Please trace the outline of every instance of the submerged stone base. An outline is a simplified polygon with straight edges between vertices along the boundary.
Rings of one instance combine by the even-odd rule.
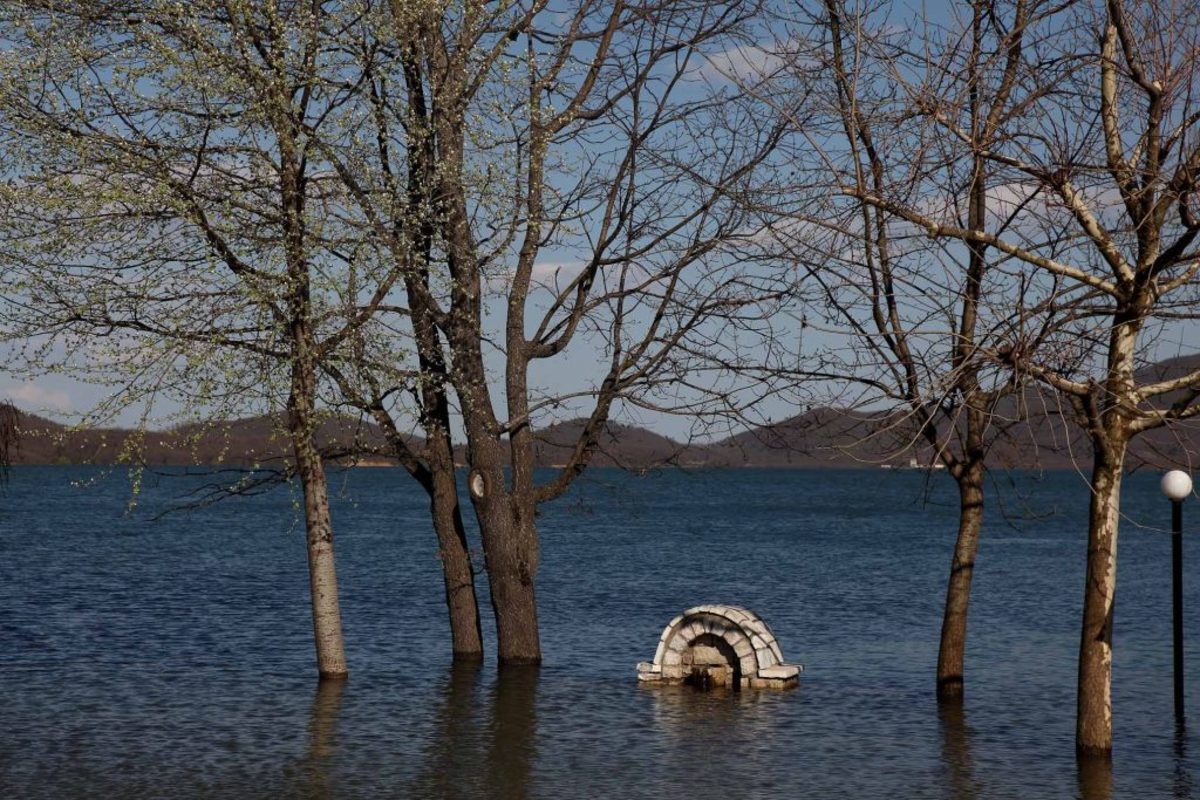
[[[766,623],[754,613],[736,606],[709,604],[689,609],[671,621],[664,630],[652,662],[642,662],[637,665],[638,679],[645,682],[694,685],[698,688],[749,688],[787,689],[797,686],[802,666],[784,663],[778,643]]]

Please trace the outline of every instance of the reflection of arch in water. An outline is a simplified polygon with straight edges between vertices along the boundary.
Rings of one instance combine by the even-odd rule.
[[[742,740],[768,740],[777,733],[785,706],[791,700],[782,693],[738,691],[697,692],[681,684],[640,684],[649,701],[652,716],[663,743],[679,741],[691,743],[712,741],[714,750],[732,738]]]
[[[673,619],[663,631],[653,661],[638,663],[638,678],[643,681],[672,683],[693,682],[703,686],[729,686],[735,688],[790,688],[796,686],[802,666],[784,663],[780,647],[769,627],[759,616],[746,609],[729,605],[709,604],[694,607]]]

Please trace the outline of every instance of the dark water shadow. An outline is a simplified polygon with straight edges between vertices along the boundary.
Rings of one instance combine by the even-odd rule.
[[[535,711],[539,671],[537,667],[505,667],[500,669],[492,685],[485,688],[482,665],[476,663],[454,664],[446,674],[441,690],[441,699],[430,740],[426,743],[424,766],[407,796],[450,800],[459,798],[480,797],[522,800],[528,796],[532,769],[536,756],[537,721]]]
[[[947,794],[953,800],[972,800],[981,795],[981,786],[975,775],[972,754],[972,733],[968,725],[965,707],[961,702],[938,703],[938,716],[941,739],[941,757]]]

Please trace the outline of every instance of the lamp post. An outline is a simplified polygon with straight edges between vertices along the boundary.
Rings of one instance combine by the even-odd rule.
[[[1184,719],[1182,571],[1182,502],[1192,493],[1192,480],[1186,472],[1179,470],[1171,470],[1164,475],[1161,482],[1161,490],[1172,501],[1172,551],[1174,694],[1175,714],[1178,723]]]

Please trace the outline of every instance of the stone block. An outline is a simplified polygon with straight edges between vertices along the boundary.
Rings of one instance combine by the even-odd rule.
[[[758,648],[755,653],[759,666],[760,673],[762,668],[776,664],[777,660],[774,653],[768,648]]]
[[[798,676],[801,670],[800,665],[780,664],[766,667],[759,669],[759,676],[763,678],[782,680]]]

